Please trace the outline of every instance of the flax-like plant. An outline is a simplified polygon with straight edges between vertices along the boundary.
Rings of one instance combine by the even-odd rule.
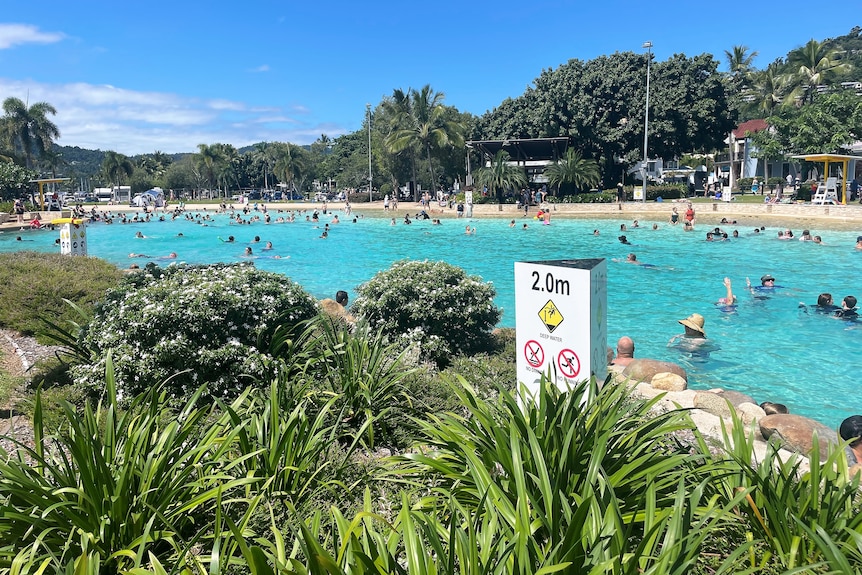
[[[535,398],[522,391],[519,397],[501,390],[497,404],[481,400],[465,382],[454,386],[468,412],[467,417],[453,414],[430,414],[427,422],[420,422],[425,449],[400,457],[405,475],[419,484],[434,486],[424,505],[442,514],[452,500],[482,516],[492,517],[497,531],[493,536],[511,543],[511,573],[529,573],[548,565],[569,565],[573,572],[586,572],[599,567],[615,572],[685,573],[696,559],[699,547],[712,525],[722,520],[722,512],[704,494],[696,475],[690,473],[702,459],[681,448],[672,433],[694,428],[685,412],[654,413],[655,401],[634,401],[623,386],[606,385],[600,391],[595,381],[585,382],[562,392],[545,380]]]
[[[0,452],[0,572],[8,569],[16,573],[49,571],[116,572],[140,567],[150,554],[169,565],[183,548],[184,540],[196,533],[219,493],[231,494],[260,479],[232,475],[234,462],[229,456],[236,432],[226,420],[212,417],[210,411],[196,408],[200,391],[177,413],[167,411],[165,394],[156,389],[133,399],[128,411],[119,411],[111,360],[108,356],[106,377],[107,397],[94,408],[88,403],[80,413],[70,404],[64,405],[63,431],[55,436],[46,436],[41,413],[41,398],[37,392],[34,420],[34,447],[19,444],[15,453]]]
[[[330,478],[338,475],[338,469],[343,466],[350,451],[339,461],[326,460],[326,456],[330,449],[338,440],[338,430],[333,422],[332,407],[337,398],[333,397],[320,408],[309,409],[310,403],[307,399],[296,402],[281,378],[271,382],[268,392],[251,393],[244,401],[223,407],[236,431],[236,448],[240,457],[237,466],[243,476],[260,478],[261,484],[254,487],[272,498],[299,507],[304,502],[312,499],[319,490],[338,487],[337,482]]]
[[[323,359],[320,365],[322,378],[331,392],[339,396],[337,406],[340,410],[340,420],[347,434],[362,437],[369,448],[374,448],[376,438],[389,432],[385,417],[395,404],[410,404],[410,399],[404,390],[403,380],[415,370],[406,366],[403,361],[404,353],[395,344],[388,344],[381,330],[374,330],[363,323],[352,329],[342,323],[325,319],[319,323],[320,330],[315,345]]]
[[[748,560],[751,567],[762,567],[770,563],[777,564],[786,569],[815,569],[825,563],[834,566],[842,566],[847,559],[844,552],[856,558],[855,569],[859,569],[862,546],[862,499],[859,495],[859,476],[849,476],[842,446],[830,444],[825,458],[821,462],[819,443],[815,439],[806,470],[803,466],[804,458],[795,454],[784,460],[776,444],[770,443],[763,458],[758,460],[754,451],[754,432],[734,416],[731,429],[724,428],[724,450],[713,456],[711,488],[723,501],[733,504],[739,529],[745,537],[760,544],[767,551],[758,558],[753,547]],[[708,448],[701,438],[701,450],[707,454]]]

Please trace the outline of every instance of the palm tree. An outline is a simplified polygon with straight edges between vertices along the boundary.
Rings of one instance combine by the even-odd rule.
[[[396,152],[392,149],[393,135],[402,130],[408,129],[413,120],[412,103],[409,91],[405,93],[401,88],[393,90],[392,96],[383,100],[384,117],[390,121],[387,127],[389,133],[385,143],[391,152],[396,153],[403,151],[409,151],[411,166],[411,175],[414,192],[414,201],[419,201],[416,173],[416,154],[418,147],[415,143]]]
[[[432,182],[432,191],[436,191],[437,184],[432,161],[432,152],[449,146],[460,147],[464,145],[464,133],[466,128],[458,122],[444,120],[445,110],[443,103],[445,96],[442,92],[434,92],[428,84],[420,90],[410,89],[410,116],[405,127],[394,131],[387,139],[387,146],[393,154],[412,147],[424,150],[426,154]]]
[[[32,158],[34,151],[40,156],[51,149],[54,140],[60,136],[59,130],[55,124],[49,120],[47,116],[56,114],[56,109],[47,102],[38,102],[29,107],[21,100],[17,98],[11,97],[4,100],[3,107],[5,114],[3,122],[6,126],[5,132],[10,145],[14,149],[20,150],[25,158],[25,167],[31,168],[33,164]]]
[[[217,145],[198,144],[199,151],[196,155],[196,162],[200,169],[201,174],[206,182],[209,188],[215,187],[216,179],[216,174],[222,161]]]
[[[101,168],[105,176],[115,187],[119,187],[125,177],[131,177],[134,171],[134,166],[130,159],[124,155],[113,151],[107,151],[103,160]]]
[[[788,55],[788,59],[793,68],[797,69],[798,86],[794,91],[794,96],[800,98],[804,104],[807,99],[809,103],[813,101],[818,85],[828,84],[836,72],[846,69],[848,65],[842,64],[838,58],[838,50],[829,48],[826,44],[812,39],[805,45],[793,51]]]
[[[268,174],[272,171],[273,155],[273,150],[271,145],[267,142],[261,142],[254,145],[253,157],[256,162],[259,162],[263,169],[264,189],[267,190],[270,188],[268,180]]]
[[[778,66],[775,62],[768,66],[766,70],[756,73],[753,77],[751,92],[758,110],[762,112],[765,116],[771,115],[776,107],[787,101],[785,99],[789,91],[789,86],[791,79],[786,75],[778,73]]]
[[[527,185],[528,181],[524,170],[520,167],[509,162],[510,155],[504,150],[500,150],[496,154],[490,164],[477,170],[474,175],[474,179],[479,186],[487,186],[489,190],[494,190],[498,200],[499,211],[502,211],[502,201],[504,189],[512,189]]]
[[[305,168],[305,164],[300,156],[291,144],[287,143],[278,145],[274,173],[279,179],[288,185],[288,189],[295,190],[294,181],[300,178]]]
[[[573,184],[578,189],[584,187],[588,188],[598,184],[600,180],[599,167],[595,160],[583,158],[580,153],[572,148],[568,148],[565,158],[550,166],[545,171],[549,185],[557,187],[557,195],[559,195],[560,186],[565,183]]]
[[[747,46],[741,45],[733,46],[731,51],[725,50],[725,55],[728,65],[730,74],[735,77],[740,76],[746,79],[752,71],[754,58],[758,55],[757,51],[750,52]]]

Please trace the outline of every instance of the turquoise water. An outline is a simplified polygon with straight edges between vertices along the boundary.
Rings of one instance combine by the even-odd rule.
[[[514,229],[503,219],[477,219],[470,222],[477,234],[464,235],[464,220],[445,220],[437,227],[426,221],[391,226],[389,219],[360,218],[356,224],[339,212],[342,223],[331,226],[328,239],[319,239],[323,224],[332,218],[325,215],[319,224],[305,223],[303,215],[296,223],[235,225],[222,215],[206,227],[183,221],[88,226],[89,253],[125,267],[134,262],[142,265],[150,260],[128,258],[130,251],[158,257],[177,251],[177,260],[192,263],[244,261],[244,247],[252,246],[257,267],[288,275],[316,297],[333,297],[336,290],[345,289],[353,297],[357,286],[400,258],[445,260],[495,284],[498,304],[504,310],[501,326],[514,326],[513,262],[581,258],[623,259],[630,251],[650,267],[608,261],[608,343],[613,347],[620,336],[629,335],[636,341],[636,356],[675,361],[688,369],[691,389],[722,387],[750,394],[758,401],[784,402],[792,412],[814,418],[834,429],[847,414],[862,413],[862,394],[858,394],[862,325],[799,311],[799,302],[814,304],[820,291],[832,292],[837,304],[848,293],[861,298],[859,279],[862,275],[862,251],[854,250],[856,232],[814,230],[827,245],[775,239],[779,227],[768,227],[759,237],[751,234],[753,226],[721,226],[729,232],[738,228],[741,238],[712,244],[704,241],[706,231],[719,224],[702,217],[695,232],[687,233],[662,221],[658,230],[651,230],[652,221],[642,220],[640,229],[631,229],[631,220],[554,220],[550,227],[517,216]],[[698,361],[666,346],[669,339],[683,330],[676,321],[696,312],[706,317],[706,334],[720,349]],[[0,234],[0,251],[31,249],[53,251],[58,232],[7,233]],[[782,289],[768,300],[756,300],[744,289],[746,275],[756,284],[765,272],[774,275]],[[724,294],[723,277],[731,277],[741,304],[730,314],[714,304]],[[621,245],[616,238],[623,232],[634,245]],[[237,237],[234,245],[217,240],[230,235]],[[261,249],[268,240],[275,246],[269,253]],[[142,231],[147,239],[135,239],[135,232]],[[626,223],[630,229],[620,233],[620,223]],[[256,234],[262,239],[259,244],[250,243]],[[28,241],[14,241],[17,234]]]

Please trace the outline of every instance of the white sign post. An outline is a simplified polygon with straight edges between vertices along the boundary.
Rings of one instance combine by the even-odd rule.
[[[538,391],[542,375],[550,372],[551,381],[560,388],[564,389],[593,375],[603,381],[607,372],[607,265],[604,259],[580,259],[515,263],[516,331],[517,371],[519,383],[525,385],[532,395]]]
[[[466,212],[465,217],[472,218],[473,212],[473,190],[465,190],[465,196]]]
[[[61,254],[66,255],[87,256],[86,223],[81,219],[63,218],[53,220],[52,224],[60,225],[60,246]]]

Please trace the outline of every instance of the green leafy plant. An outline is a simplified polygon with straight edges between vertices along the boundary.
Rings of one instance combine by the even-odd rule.
[[[350,311],[368,321],[371,327],[380,330],[392,341],[401,340],[405,347],[411,344],[418,345],[422,357],[444,365],[450,356],[458,353],[476,353],[488,345],[490,331],[499,320],[502,312],[492,303],[496,293],[492,285],[475,276],[468,276],[463,269],[444,262],[412,261],[395,262],[389,270],[382,271],[356,289],[359,295]]]
[[[97,393],[101,392],[106,352],[111,351],[114,358],[118,390],[125,397],[132,396],[165,379],[170,396],[182,399],[191,396],[203,382],[207,383],[207,393],[217,397],[235,396],[238,392],[237,382],[243,375],[266,379],[271,376],[267,342],[261,340],[262,333],[268,337],[277,325],[297,323],[317,315],[317,302],[301,288],[283,275],[257,270],[251,265],[210,265],[206,266],[150,266],[142,273],[132,275],[121,287],[108,293],[103,304],[96,309],[92,322],[83,330],[78,345],[94,354],[96,361],[76,366],[71,369],[75,382]]]
[[[544,567],[566,565],[575,573],[599,569],[623,573],[687,573],[697,561],[702,542],[727,514],[706,496],[704,484],[693,471],[705,458],[690,453],[673,440],[673,433],[693,428],[684,412],[650,413],[655,401],[631,401],[624,386],[607,385],[600,391],[593,380],[561,392],[545,380],[536,397],[501,391],[496,402],[482,401],[464,381],[456,389],[469,414],[431,414],[422,427],[426,448],[399,458],[408,477],[434,486],[421,508],[445,517],[455,501],[495,528],[485,537],[508,540],[513,562],[506,572],[530,574]]]
[[[232,431],[208,411],[196,408],[197,394],[177,413],[168,413],[165,392],[155,389],[134,399],[126,412],[120,411],[109,357],[105,382],[108,397],[93,408],[88,402],[80,413],[68,403],[64,406],[66,420],[57,436],[46,435],[42,419],[40,395],[36,394],[33,448],[20,443],[15,453],[0,452],[0,570],[65,572],[67,566],[78,565],[78,569],[115,572],[140,567],[148,552],[169,564],[182,550],[183,542],[197,531],[216,496],[259,481],[253,477],[233,478],[230,474],[232,463],[226,456],[232,445]]]

